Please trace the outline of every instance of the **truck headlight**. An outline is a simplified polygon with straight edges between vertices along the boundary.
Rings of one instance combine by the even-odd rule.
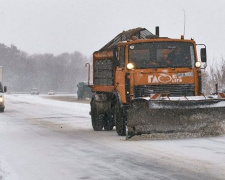
[[[0,103],[4,102],[4,98],[2,97],[0,97]]]
[[[201,62],[196,62],[195,65],[197,68],[201,67]]]
[[[133,63],[128,63],[127,65],[127,69],[131,70],[131,69],[135,68],[134,67]]]

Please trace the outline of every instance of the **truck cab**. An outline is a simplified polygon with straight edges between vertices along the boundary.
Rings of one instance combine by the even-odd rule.
[[[191,96],[196,96],[201,95],[202,91],[201,82],[201,70],[200,68],[196,50],[196,44],[194,40],[175,39],[163,38],[154,38],[150,39],[144,39],[118,43],[119,65],[116,69],[116,74],[120,74],[119,76],[115,76],[115,82],[117,91],[119,91],[121,95],[121,99],[123,103],[129,103],[133,98],[146,97],[150,97],[150,94],[159,94],[172,97]]]
[[[77,85],[78,90],[77,91],[77,96],[78,100],[82,100],[86,98],[91,98],[92,95],[91,88],[89,87],[87,82],[79,82]]]
[[[31,91],[31,95],[39,95],[39,93],[38,88],[32,88]]]

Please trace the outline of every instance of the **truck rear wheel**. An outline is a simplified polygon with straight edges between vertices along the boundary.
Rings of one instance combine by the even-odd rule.
[[[121,107],[119,102],[117,101],[115,108],[114,114],[115,122],[116,130],[118,135],[120,136],[124,136],[126,135],[126,131],[125,120],[122,107]]]
[[[114,116],[112,112],[111,111],[107,113],[106,113],[104,117],[104,130],[109,131],[111,131],[113,129],[114,125]]]
[[[91,114],[92,122],[92,126],[95,132],[96,131],[101,131],[103,128],[104,123],[103,122],[104,115],[98,113],[96,108],[93,108]]]

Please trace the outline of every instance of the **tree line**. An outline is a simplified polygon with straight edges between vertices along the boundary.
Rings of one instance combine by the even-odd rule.
[[[77,88],[76,86],[78,82],[83,81],[87,81],[87,68],[85,68],[85,63],[90,62],[92,58],[88,58],[76,50],[74,53],[63,53],[56,56],[52,54],[37,54],[29,55],[25,52],[20,50],[15,46],[8,47],[4,44],[0,44],[0,66],[3,66],[3,73],[4,83],[8,88],[8,90],[19,92],[30,92],[31,88],[38,88],[41,93],[46,93],[50,90],[53,90],[57,92],[62,92],[75,93]]]
[[[207,94],[211,94],[216,93],[216,84],[218,84],[218,89],[225,89],[225,60],[222,56],[221,60],[219,60],[219,65],[216,63],[214,62],[217,60],[213,59],[213,63],[214,67],[212,66],[208,66],[205,70],[204,69],[202,74],[203,84],[203,93]]]

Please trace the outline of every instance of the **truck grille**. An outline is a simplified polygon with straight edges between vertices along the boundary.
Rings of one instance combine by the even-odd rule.
[[[154,94],[156,93],[166,95],[168,95],[172,97],[187,96],[194,96],[194,84],[172,84],[170,85],[139,85],[134,87],[134,97],[147,97],[151,95],[149,94]]]

